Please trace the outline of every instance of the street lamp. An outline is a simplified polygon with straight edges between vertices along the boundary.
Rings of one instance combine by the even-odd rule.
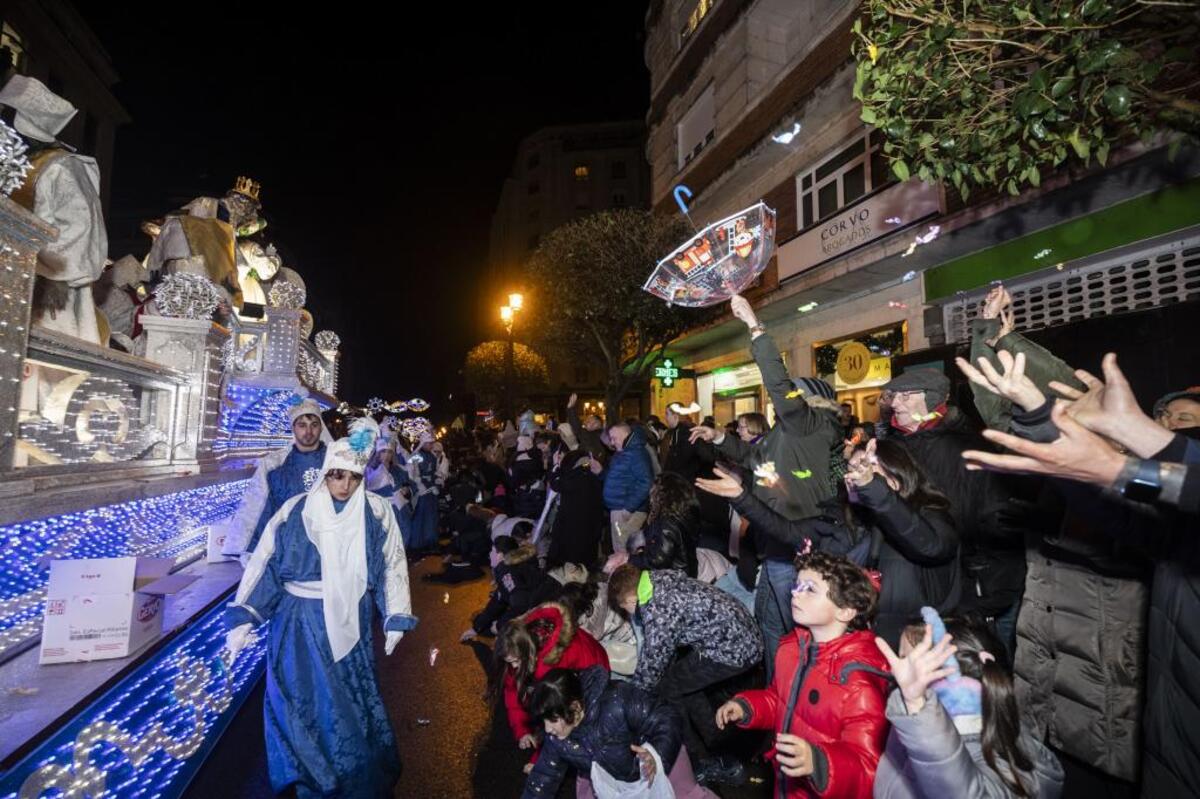
[[[514,349],[513,328],[516,315],[523,307],[523,296],[519,293],[511,293],[508,297],[508,305],[500,307],[500,317],[505,326],[507,337],[507,343],[505,363],[505,396],[504,413],[506,419],[513,417],[512,399],[512,385],[514,377]]]

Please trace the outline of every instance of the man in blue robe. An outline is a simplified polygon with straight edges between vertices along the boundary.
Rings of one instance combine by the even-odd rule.
[[[417,553],[431,552],[437,548],[438,530],[438,495],[449,466],[443,453],[435,451],[435,438],[426,431],[420,435],[418,448],[408,460],[410,476],[415,486],[416,500],[410,537],[411,549]]]
[[[222,551],[224,555],[241,557],[244,564],[258,541],[266,524],[290,497],[306,492],[312,485],[320,471],[326,453],[326,443],[331,439],[323,424],[320,407],[313,399],[304,399],[289,409],[294,440],[292,445],[267,454],[260,461],[238,511],[226,523],[226,536]]]
[[[400,527],[406,551],[412,549],[411,534],[413,515],[413,506],[411,500],[415,487],[408,472],[406,461],[398,462],[396,437],[387,435],[387,427],[381,427],[381,435],[377,442],[375,455],[368,466],[365,477],[367,490],[389,500]]]
[[[383,618],[386,654],[390,655],[406,631],[414,627],[405,554],[398,525],[387,501],[365,490],[362,477],[373,448],[373,421],[360,419],[349,437],[330,444],[318,479],[310,491],[287,500],[270,520],[250,558],[235,598],[226,611],[229,663],[248,644],[252,628],[270,620],[267,642],[267,685],[263,709],[269,777],[277,794],[293,787],[299,798],[334,796],[355,799],[390,796],[401,771],[395,736],[381,696],[375,671],[371,616],[373,604]]]

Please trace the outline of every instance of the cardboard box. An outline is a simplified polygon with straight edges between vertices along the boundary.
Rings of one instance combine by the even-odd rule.
[[[126,657],[137,652],[162,634],[164,597],[187,588],[197,577],[170,574],[174,558],[115,558],[51,561],[39,661],[41,665]]]
[[[217,563],[235,560],[237,556],[231,556],[223,554],[224,547],[228,532],[228,525],[222,522],[206,526],[207,554],[206,563]]]

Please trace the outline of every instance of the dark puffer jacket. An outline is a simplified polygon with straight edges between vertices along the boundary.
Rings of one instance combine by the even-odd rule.
[[[1014,507],[1009,501],[1011,492],[1004,476],[989,471],[966,471],[961,454],[968,449],[989,449],[988,441],[973,430],[964,414],[952,407],[937,425],[909,434],[889,426],[887,436],[901,442],[934,485],[950,499],[952,516],[961,539],[961,558],[965,580],[962,593],[962,605],[990,616],[998,615],[1012,606],[1019,598],[1024,586],[1025,570],[1024,532],[1014,523]]]
[[[1048,501],[1055,498],[1065,501],[1065,513],[1058,531],[1030,542],[1026,587],[1018,622],[1014,680],[1023,718],[1038,738],[1106,773],[1131,782],[1138,780],[1143,693],[1146,617],[1149,599],[1150,565],[1142,555],[1120,542],[1127,513],[1120,503],[1091,487],[1063,481],[1048,482],[1044,506],[1050,512],[1058,510]]]
[[[595,762],[616,779],[633,783],[640,779],[640,765],[630,745],[651,745],[659,755],[666,773],[672,769],[681,747],[682,720],[675,709],[627,682],[609,681],[608,670],[594,666],[579,673],[586,706],[584,718],[565,740],[547,735],[541,756],[527,779],[523,795],[524,799],[555,796],[569,767],[586,776]]]
[[[644,433],[641,428],[634,428],[624,443],[621,450],[613,455],[604,478],[603,497],[608,510],[643,511],[647,509],[650,492],[655,476]]]
[[[1143,795],[1149,797],[1171,797],[1194,796],[1200,784],[1200,696],[1200,568],[1200,520],[1193,510],[1190,514],[1168,515],[1145,531],[1144,539],[1153,549],[1157,563],[1152,582],[1148,629],[1146,702],[1144,716]],[[1192,472],[1200,468],[1200,445],[1179,435],[1155,460],[1189,464]],[[1194,509],[1196,494],[1187,505]]]
[[[541,587],[549,579],[539,566],[534,546],[526,545],[506,553],[501,563],[494,569],[495,590],[490,594],[488,604],[473,620],[472,626],[477,634],[486,634],[495,622],[498,628],[510,619],[523,613],[532,607]]]
[[[820,502],[832,496],[830,477],[830,453],[835,444],[841,440],[841,430],[834,411],[811,407],[794,389],[779,351],[770,336],[762,335],[752,341],[751,350],[776,413],[776,425],[753,446],[727,434],[717,447],[721,452],[752,472],[756,469],[773,473],[775,477],[758,477],[753,490],[756,496],[787,519],[797,519],[817,515]],[[771,537],[758,536],[755,547],[764,558],[791,561],[795,553]]]
[[[883,574],[875,632],[896,648],[903,628],[927,604],[944,613],[957,605],[961,591],[961,578],[958,561],[958,536],[949,513],[939,508],[915,509],[893,492],[881,478],[858,490],[859,503],[853,508],[861,530],[851,531],[840,508],[825,507],[822,515],[795,521],[787,521],[747,491],[733,503],[737,511],[758,528],[796,548],[805,548],[807,538],[815,549],[849,557],[857,563],[877,569]]]

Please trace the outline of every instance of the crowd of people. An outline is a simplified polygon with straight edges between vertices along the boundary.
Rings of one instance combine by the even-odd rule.
[[[743,784],[752,758],[764,757],[774,770],[774,795],[793,797],[928,797],[1187,796],[1200,784],[1200,674],[1193,617],[1200,609],[1200,548],[1194,535],[1200,502],[1200,390],[1169,393],[1144,414],[1113,355],[1104,356],[1101,378],[1066,364],[1013,329],[1005,291],[990,294],[959,369],[972,390],[969,403],[954,403],[951,377],[931,368],[906,369],[883,388],[878,422],[860,423],[820,378],[793,378],[747,300],[734,297],[732,313],[745,324],[773,414],[744,414],[727,427],[699,417],[699,406],[672,404],[662,420],[582,418],[573,395],[562,424],[525,414],[503,425],[410,442],[384,427],[356,467],[332,460],[356,435],[328,445],[304,424],[315,408],[296,405],[296,450],[265,473],[246,551],[247,575],[231,613],[231,649],[266,617],[294,611],[307,628],[271,626],[273,681],[292,680],[298,650],[359,689],[333,689],[334,705],[299,708],[295,690],[268,691],[268,720],[295,715],[320,730],[298,745],[297,725],[268,724],[281,764],[275,786],[386,783],[388,736],[371,734],[372,768],[344,755],[351,733],[315,721],[341,707],[371,731],[379,709],[370,664],[368,596],[381,608],[389,651],[413,623],[403,554],[441,553],[444,581],[492,578],[492,590],[460,640],[493,642],[492,696],[511,727],[513,746],[528,753],[525,796],[553,796],[571,775],[577,796],[713,796],[718,786]],[[323,614],[303,602],[316,558],[354,582],[331,610],[327,587]],[[343,526],[341,504],[365,493],[372,499],[355,512],[368,555],[351,558],[320,531]],[[317,483],[300,487],[306,459],[325,463]],[[328,780],[309,751],[327,752]],[[387,592],[403,583],[404,602]]]

